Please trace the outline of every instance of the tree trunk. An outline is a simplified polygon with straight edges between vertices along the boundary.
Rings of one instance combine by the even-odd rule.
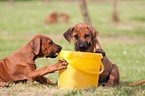
[[[13,4],[14,2],[14,0],[9,0],[10,4]]]
[[[43,0],[45,4],[46,3],[49,3],[49,0]]]
[[[113,11],[112,18],[113,22],[119,22],[119,19],[117,11],[117,0],[113,0]]]
[[[81,10],[83,15],[84,21],[86,24],[91,25],[90,19],[89,18],[86,6],[86,4],[85,0],[80,0],[80,4]]]
[[[74,0],[65,0],[68,2],[72,2]]]

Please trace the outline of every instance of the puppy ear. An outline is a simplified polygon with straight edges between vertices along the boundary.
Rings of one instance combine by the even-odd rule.
[[[91,26],[89,26],[90,31],[91,35],[91,39],[92,41],[97,38],[98,34],[100,33]]]
[[[41,46],[40,42],[41,44],[41,39],[37,37],[36,39],[35,37],[29,42],[29,46],[34,50],[32,51],[36,54],[34,55],[38,55],[40,51],[40,44]]]
[[[75,27],[70,27],[63,35],[66,40],[70,43],[71,41],[72,35],[74,28]]]

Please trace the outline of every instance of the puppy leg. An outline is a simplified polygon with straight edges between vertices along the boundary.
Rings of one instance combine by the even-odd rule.
[[[56,64],[52,65],[48,65],[40,69],[31,71],[28,76],[30,77],[28,77],[30,81],[32,81],[36,80],[36,79],[41,77],[42,78],[42,76],[46,75],[46,74],[54,72],[58,70],[65,69],[67,65],[67,62],[64,60],[59,60]],[[39,78],[38,81],[40,81]],[[44,80],[45,82],[45,80],[43,77]],[[42,81],[43,81],[43,80],[42,80]]]
[[[103,57],[107,56],[106,55],[105,51],[103,49],[99,48],[100,49],[95,49],[95,53],[102,53]]]
[[[42,76],[40,77],[39,77],[35,80],[42,84],[53,84],[51,85],[56,84],[52,82],[48,79]]]
[[[0,87],[8,87],[10,85],[5,82],[0,82]]]
[[[112,69],[109,75],[109,80],[107,82],[108,87],[109,86],[118,85],[119,83],[120,78],[119,74],[119,70],[117,66],[118,65],[113,64],[112,67]]]

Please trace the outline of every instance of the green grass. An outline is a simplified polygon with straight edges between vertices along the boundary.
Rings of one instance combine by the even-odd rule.
[[[137,1],[131,2],[123,1],[118,3],[118,11],[121,22],[117,23],[111,23],[112,5],[110,2],[89,2],[88,5],[89,14],[91,18],[92,24],[96,29],[100,32],[98,38],[100,42],[103,49],[104,49],[112,63],[114,63],[118,65],[120,72],[120,81],[127,84],[139,81],[145,79],[144,75],[145,71],[145,59],[144,61],[145,55],[145,1]],[[83,19],[77,2],[70,3],[64,2],[51,2],[50,4],[46,4],[39,2],[15,2],[12,6],[7,2],[0,2],[0,59],[1,59],[9,55],[25,44],[30,40],[37,34],[41,34],[49,36],[52,40],[62,46],[64,50],[73,50],[73,41],[69,46],[67,41],[63,38],[62,34],[70,27],[78,23],[82,23]],[[100,85],[97,87],[92,87],[88,89],[74,90],[66,90],[59,88],[56,86],[45,85],[41,85],[36,82],[31,82],[29,81],[24,84],[20,83],[16,84],[11,83],[9,88],[0,88],[0,95],[3,96],[33,96],[37,95],[42,96],[53,96],[57,95],[64,96],[71,96],[75,95],[84,96],[106,95],[123,96],[121,95],[130,96],[141,96],[145,95],[145,84],[137,86],[125,86],[121,85],[117,86],[109,87],[106,86],[104,87]],[[54,12],[52,11],[64,12],[70,15],[70,20],[67,25],[61,24],[45,24],[44,20],[50,12]],[[38,69],[50,64],[55,64],[58,60],[58,58],[54,59],[48,59],[43,58],[36,60]],[[54,82],[57,82],[57,72],[49,74],[45,76]]]

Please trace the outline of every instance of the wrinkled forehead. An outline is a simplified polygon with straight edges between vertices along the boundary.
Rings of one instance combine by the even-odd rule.
[[[44,43],[52,41],[50,38],[46,37],[42,37],[42,42]]]
[[[87,26],[76,26],[74,29],[73,34],[77,34],[79,35],[82,34],[80,35],[86,34],[90,34],[89,29]]]

